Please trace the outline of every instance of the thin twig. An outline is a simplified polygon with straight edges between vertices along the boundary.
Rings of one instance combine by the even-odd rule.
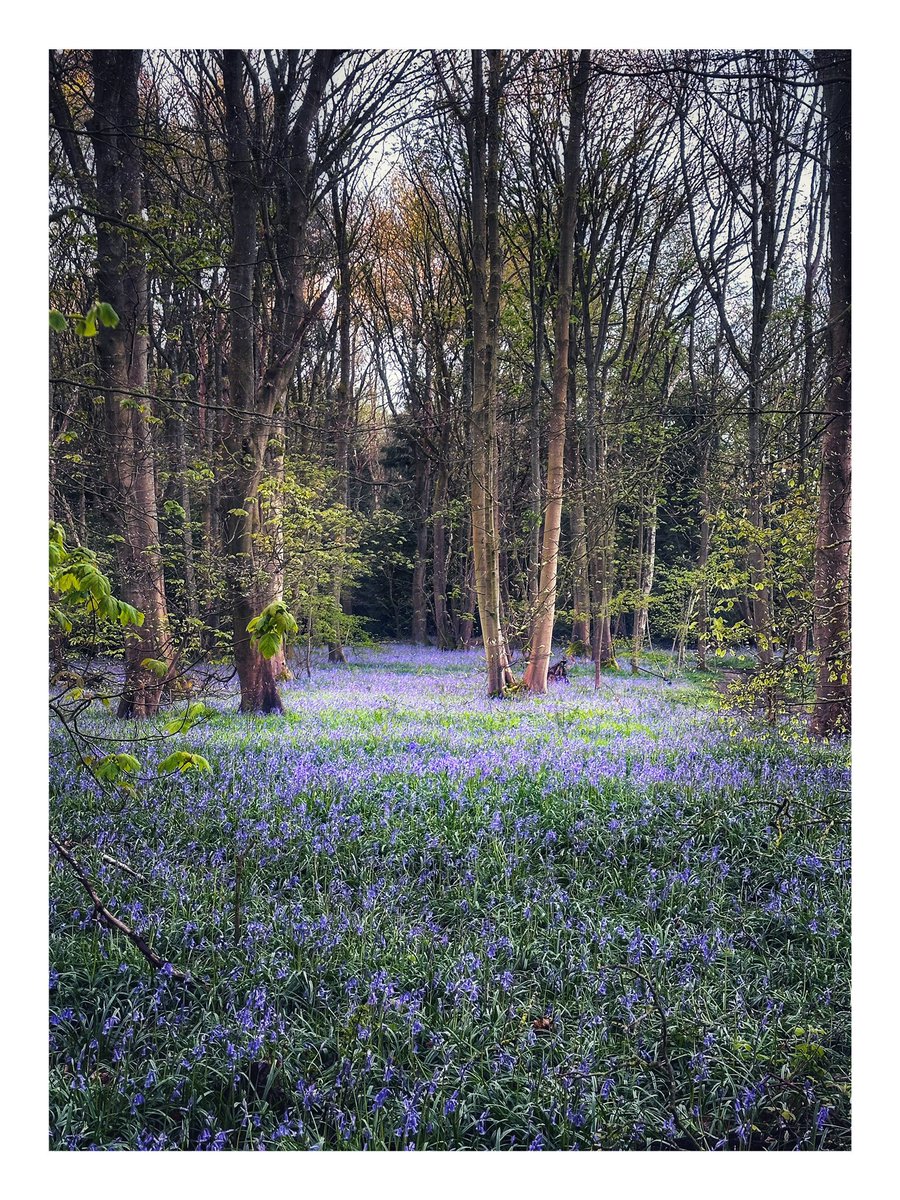
[[[148,881],[128,864],[104,852],[100,852],[100,857],[102,861],[119,868],[140,882],[146,883]],[[66,850],[72,849],[74,844],[69,841],[62,843]]]

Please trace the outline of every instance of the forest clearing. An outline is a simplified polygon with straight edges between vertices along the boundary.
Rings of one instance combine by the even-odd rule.
[[[83,890],[62,863],[51,875],[51,1120],[55,1145],[72,1149],[406,1149],[843,1148],[849,1139],[849,807],[846,752],[782,734],[763,742],[692,681],[610,676],[596,693],[588,666],[541,698],[498,704],[476,695],[483,668],[478,654],[386,647],[362,653],[351,668],[319,664],[284,689],[285,716],[260,720],[234,715],[233,697],[181,741],[209,758],[213,776],[186,775],[152,785],[144,803],[114,814],[65,757],[52,773],[53,817],[75,831],[106,902],[192,981],[190,986],[150,971],[134,946],[95,927]],[[109,717],[98,728],[125,739]]]

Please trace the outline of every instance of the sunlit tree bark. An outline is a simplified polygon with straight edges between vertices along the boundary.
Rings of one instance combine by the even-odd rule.
[[[541,555],[541,568],[535,614],[532,620],[529,661],[523,681],[531,692],[546,692],[556,606],[559,544],[563,499],[567,396],[569,368],[569,326],[571,314],[578,184],[580,176],[581,140],[591,52],[582,49],[576,66],[569,60],[569,124],[564,155],[564,188],[560,219],[558,284],[554,328],[553,392],[548,437],[546,500]]]

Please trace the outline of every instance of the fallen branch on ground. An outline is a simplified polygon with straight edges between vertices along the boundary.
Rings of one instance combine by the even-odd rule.
[[[175,968],[158,954],[140,933],[133,930],[108,910],[99,897],[91,880],[64,845],[51,836],[50,842],[60,856],[69,866],[88,894],[93,904],[95,917],[103,926],[121,933],[135,946],[149,964],[156,970],[161,970],[168,966],[171,977],[187,983],[194,983],[187,974]]]

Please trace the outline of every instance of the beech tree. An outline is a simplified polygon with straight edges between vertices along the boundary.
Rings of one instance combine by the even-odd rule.
[[[112,306],[118,322],[101,322],[86,332],[97,336],[98,382],[103,391],[107,441],[105,457],[110,516],[117,530],[118,562],[123,600],[145,615],[142,624],[129,630],[125,643],[125,676],[118,711],[121,717],[147,717],[156,712],[173,660],[160,542],[153,444],[150,429],[152,409],[148,386],[149,321],[146,243],[143,234],[142,163],[142,121],[139,96],[142,51],[94,51],[91,58],[92,112],[87,128],[93,153],[93,171],[89,167],[65,94],[63,63],[51,52],[50,89],[51,113],[80,193],[81,204],[93,220],[97,242],[96,294],[102,304]]]
[[[379,106],[397,82],[407,55],[388,60],[382,54],[344,56],[338,51],[265,53],[266,86],[255,61],[243,51],[222,52],[226,152],[232,221],[232,244],[229,272],[231,346],[228,373],[232,418],[226,440],[230,471],[223,511],[223,534],[233,609],[233,635],[243,711],[281,711],[274,657],[264,657],[247,628],[254,615],[282,599],[277,593],[277,573],[256,573],[252,540],[261,520],[258,497],[273,421],[282,422],[289,388],[309,326],[321,310],[331,289],[328,283],[311,298],[307,294],[308,248],[316,204],[328,191],[340,163],[346,168],[364,152]],[[263,230],[265,275],[258,260],[260,224]]]
[[[589,81],[590,51],[582,50],[575,65],[571,51],[567,56],[569,83],[569,126],[565,140],[563,192],[559,224],[558,280],[554,329],[555,335],[552,402],[548,440],[547,491],[541,553],[541,566],[535,612],[531,629],[529,662],[524,682],[532,692],[546,692],[556,606],[558,559],[563,497],[567,405],[569,373],[569,327],[571,311],[578,187],[580,179],[581,143],[586,95]]]

